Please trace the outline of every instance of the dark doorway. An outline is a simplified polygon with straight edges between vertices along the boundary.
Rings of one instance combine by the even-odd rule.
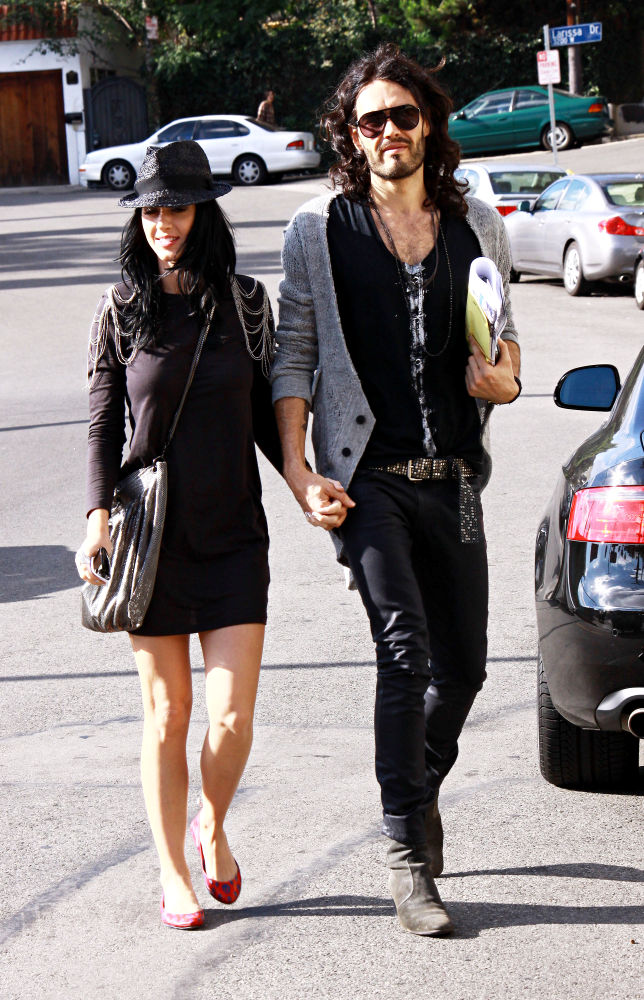
[[[107,77],[85,92],[86,143],[88,151],[95,149],[141,141],[147,137],[149,133],[146,96],[144,88],[131,78],[123,77]]]

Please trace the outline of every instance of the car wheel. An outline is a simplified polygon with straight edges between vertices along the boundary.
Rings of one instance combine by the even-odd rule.
[[[539,653],[538,668],[538,721],[539,761],[541,773],[545,780],[558,787],[584,789],[608,789],[635,785],[639,774],[639,740],[629,733],[582,729],[568,722],[556,709],[551,700],[542,658]]]
[[[107,163],[103,170],[102,175],[103,181],[112,189],[118,191],[125,191],[133,189],[136,174],[133,168],[127,161],[121,160],[115,160]]]
[[[560,151],[570,148],[575,142],[575,138],[571,128],[566,124],[562,122],[556,122],[554,132],[555,141],[557,150]],[[541,144],[544,149],[548,150],[552,150],[552,134],[551,125],[544,126],[541,136]]]
[[[510,269],[509,279],[511,283],[518,283],[521,277],[521,273],[517,271],[512,267]]]
[[[566,291],[573,296],[577,296],[585,294],[588,290],[588,283],[584,278],[580,252],[578,244],[573,241],[567,247],[564,255],[563,266],[563,281]]]
[[[641,310],[644,310],[644,260],[640,260],[637,265],[634,278],[634,294],[637,307]]]
[[[234,162],[232,174],[235,180],[239,183],[245,186],[257,185],[263,183],[267,174],[264,162],[257,156],[250,154],[246,154],[241,156]]]

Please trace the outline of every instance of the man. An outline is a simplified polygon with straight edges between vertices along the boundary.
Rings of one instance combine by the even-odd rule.
[[[275,125],[274,92],[270,90],[265,93],[264,98],[258,107],[257,116],[258,121],[264,122],[270,125]]]
[[[340,560],[350,567],[370,619],[377,660],[375,721],[376,773],[381,789],[390,887],[402,927],[415,934],[444,935],[453,929],[432,878],[442,871],[442,828],[437,802],[438,788],[456,759],[459,734],[486,673],[487,563],[479,492],[489,475],[490,461],[485,441],[490,405],[512,402],[520,393],[518,344],[507,299],[508,321],[495,366],[487,363],[477,346],[465,340],[465,308],[470,262],[481,255],[493,258],[509,291],[510,256],[502,220],[494,210],[474,199],[465,200],[453,175],[459,151],[446,132],[451,103],[433,76],[388,43],[353,64],[332,97],[324,123],[339,160],[330,172],[340,192],[312,200],[299,210],[286,232],[276,355],[272,375],[273,395],[284,454],[284,475],[310,524],[331,530]],[[305,434],[311,404],[317,474],[306,467]]]

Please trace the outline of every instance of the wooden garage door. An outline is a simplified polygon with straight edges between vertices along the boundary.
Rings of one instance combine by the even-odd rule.
[[[62,70],[11,73],[0,73],[0,186],[21,186],[37,184],[64,184],[69,183],[62,88]]]

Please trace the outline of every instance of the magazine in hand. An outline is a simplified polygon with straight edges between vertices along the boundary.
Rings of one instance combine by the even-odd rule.
[[[487,257],[480,257],[473,260],[470,269],[466,313],[466,336],[475,339],[489,364],[495,364],[499,339],[507,323],[507,315],[505,310],[502,278],[494,262]]]

